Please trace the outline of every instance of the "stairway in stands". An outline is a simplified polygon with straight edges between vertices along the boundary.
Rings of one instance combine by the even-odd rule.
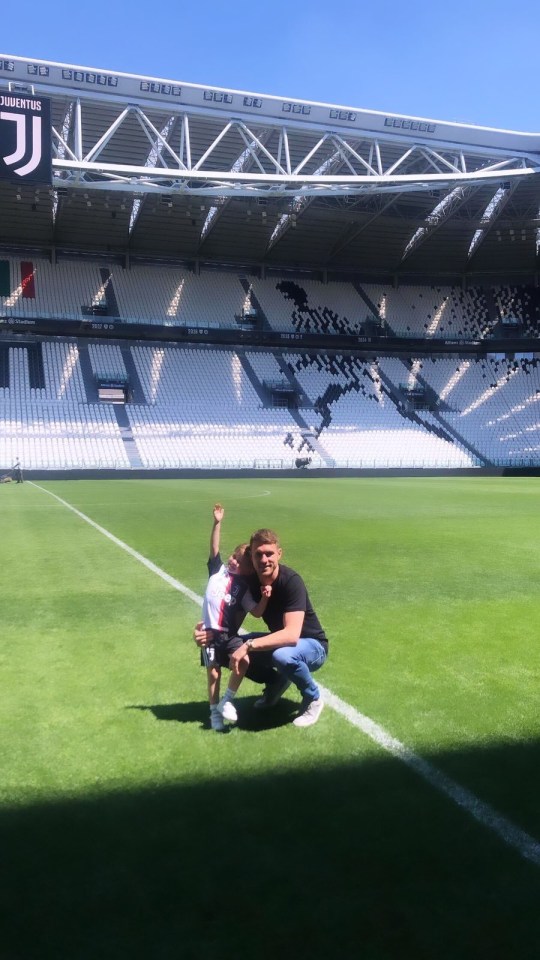
[[[144,466],[139,454],[136,443],[133,437],[131,425],[123,403],[110,404],[117,420],[126,455],[132,468],[139,468]],[[88,347],[88,343],[81,338],[78,342],[79,359],[87,401],[92,404],[100,403],[97,384],[90,359]],[[145,403],[144,393],[128,346],[122,346],[122,352],[130,387],[132,402]]]
[[[120,431],[121,438],[123,442],[125,452],[132,468],[142,468],[144,464],[140,457],[138,449],[132,433],[132,428],[124,405],[116,403],[112,405]]]
[[[304,443],[298,451],[301,455],[316,453],[326,465],[330,467],[334,465],[334,461],[328,454],[297,408],[288,408],[289,414],[300,428]],[[267,388],[261,383],[247,357],[243,348],[237,348],[236,350],[245,371],[264,407],[272,408],[272,398]],[[296,379],[286,363],[282,359],[280,352],[272,351],[281,368],[282,374],[291,384],[301,405],[308,406],[312,405],[300,384]]]
[[[121,345],[121,352],[127,374],[130,392],[130,402],[140,405],[144,405],[147,403],[143,388],[141,384],[138,372],[131,351],[130,345],[125,343]]]
[[[439,435],[446,439],[449,437],[444,437],[444,433],[448,434],[452,440],[455,440],[475,458],[481,466],[489,466],[490,462],[473,444],[462,436],[453,426],[444,420],[438,411],[435,409],[430,411],[431,416],[440,424],[441,433]],[[425,379],[417,372],[415,375],[416,381],[430,393],[434,393],[432,389]],[[414,415],[421,422],[423,426],[429,429],[429,425],[418,415]],[[402,361],[408,372],[411,366],[410,362]]]
[[[87,402],[93,404],[99,402],[98,387],[92,366],[89,353],[87,340],[81,339],[77,342],[79,360],[85,391]]]
[[[359,283],[355,281],[352,285],[369,309],[372,316],[381,320],[378,308],[370,298]],[[395,332],[386,319],[384,322],[386,334],[390,336],[396,336]]]

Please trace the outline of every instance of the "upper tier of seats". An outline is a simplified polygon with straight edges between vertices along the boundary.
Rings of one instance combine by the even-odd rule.
[[[24,262],[16,258],[0,259],[0,316],[43,317],[78,319],[97,315],[121,321],[169,326],[234,328],[240,322],[278,331],[328,336],[373,334],[373,322],[394,335],[432,339],[479,340],[500,329],[502,322],[523,335],[540,336],[540,291],[535,287],[501,286],[487,288],[471,287],[466,290],[453,286],[393,286],[329,282],[325,284],[309,279],[245,277],[226,272],[203,270],[197,275],[182,267],[134,264],[129,270],[117,265],[103,266],[92,262],[61,260],[55,265],[43,258]]]

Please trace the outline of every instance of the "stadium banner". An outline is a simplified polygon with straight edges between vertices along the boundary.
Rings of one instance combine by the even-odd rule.
[[[51,185],[52,179],[51,112],[49,99],[35,96],[0,92],[0,180],[9,180],[18,185],[25,183]]]
[[[287,349],[291,347],[291,340],[283,340],[281,332],[186,327],[124,322],[115,317],[104,322],[83,318],[69,320],[46,317],[30,318],[0,312],[0,341],[14,333],[31,333],[37,335],[70,336],[89,338],[147,341],[151,342],[164,341],[172,343],[206,343],[227,345],[233,348],[239,344]],[[294,350],[305,348],[321,351],[348,349],[369,357],[379,354],[398,357],[431,356],[434,350],[434,338],[375,338],[339,335],[293,334]],[[436,340],[436,352],[444,355],[457,353],[461,356],[484,356],[490,353],[540,352],[540,339],[524,338],[482,340]]]
[[[21,273],[21,281],[22,299],[35,299],[36,295],[35,288],[35,273],[33,263],[29,261],[21,261],[20,265]]]

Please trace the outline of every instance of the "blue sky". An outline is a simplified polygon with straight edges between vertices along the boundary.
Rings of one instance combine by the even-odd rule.
[[[540,127],[538,68],[540,41],[540,3],[536,0],[521,0],[520,4],[501,0],[460,0],[440,5],[436,0],[400,0],[317,2],[276,0],[266,4],[241,0],[231,5],[214,0],[186,5],[180,0],[161,0],[157,4],[117,0],[93,0],[83,6],[75,0],[57,0],[52,4],[28,0],[19,7],[11,2],[3,13],[0,40],[3,53],[284,96],[539,133]]]

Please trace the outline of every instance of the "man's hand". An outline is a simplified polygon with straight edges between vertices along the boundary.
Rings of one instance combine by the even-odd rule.
[[[213,515],[215,523],[220,523],[224,517],[224,507],[220,503],[216,503],[213,508]]]
[[[230,658],[229,665],[230,669],[234,674],[239,675],[240,671],[239,666],[241,661],[249,661],[247,657],[247,648],[245,643],[234,652],[233,652]]]
[[[206,646],[210,642],[212,638],[212,631],[204,629],[204,624],[201,620],[195,626],[193,633],[193,638],[198,647],[202,647]]]

